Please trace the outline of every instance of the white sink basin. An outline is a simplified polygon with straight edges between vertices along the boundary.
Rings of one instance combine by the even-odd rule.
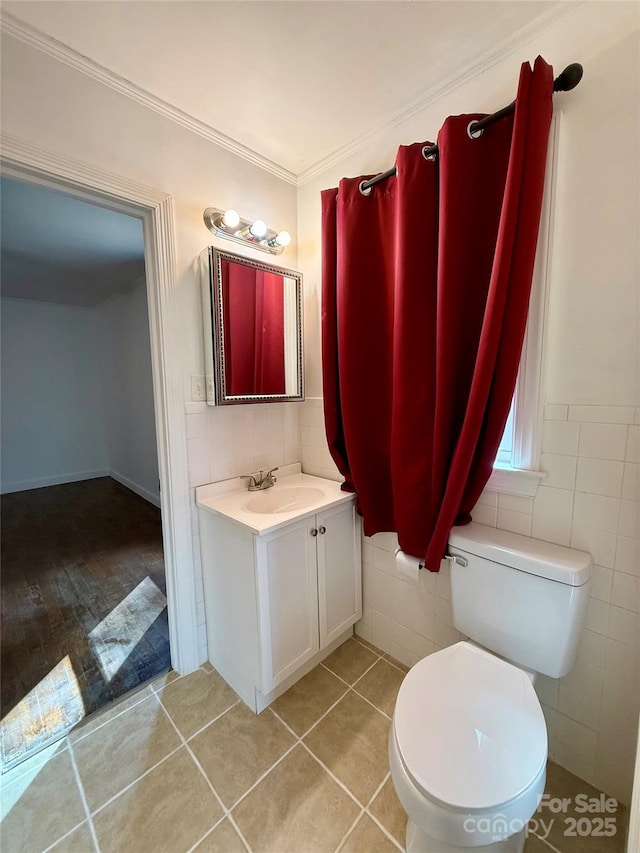
[[[247,511],[260,514],[268,514],[287,513],[304,509],[315,504],[324,497],[324,491],[318,488],[307,486],[284,486],[272,488],[258,493],[252,493],[244,504]]]
[[[340,482],[302,473],[299,462],[280,466],[276,485],[263,491],[247,492],[246,481],[237,478],[201,486],[196,488],[196,501],[200,510],[232,520],[259,536],[275,531],[296,519],[300,519],[353,500],[354,496],[348,492],[342,491]]]

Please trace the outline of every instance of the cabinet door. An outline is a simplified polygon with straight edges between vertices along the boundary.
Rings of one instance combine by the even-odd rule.
[[[360,520],[355,511],[355,504],[352,502],[318,514],[317,519],[318,531],[318,576],[320,643],[321,649],[362,617]]]
[[[300,520],[264,537],[256,537],[259,611],[262,669],[262,692],[266,693],[294,672],[319,650],[316,537],[311,532],[316,529],[315,518]]]

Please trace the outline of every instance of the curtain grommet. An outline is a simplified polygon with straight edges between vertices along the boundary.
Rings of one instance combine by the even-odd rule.
[[[435,161],[437,158],[437,146],[424,146],[421,152],[424,159],[428,161]]]
[[[473,120],[468,124],[467,129],[467,134],[470,139],[474,140],[480,138],[484,132],[484,128],[480,128],[473,132],[471,128],[479,122],[477,120]]]
[[[366,187],[364,186],[366,182],[364,180],[360,182],[359,187],[359,191],[362,195],[366,197],[370,195],[372,193],[373,187],[369,186],[370,187]]]

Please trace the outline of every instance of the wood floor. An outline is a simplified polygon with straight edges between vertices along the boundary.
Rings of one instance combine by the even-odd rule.
[[[65,657],[72,667],[87,715],[170,667],[165,581],[160,511],[112,479],[108,477],[4,495],[1,502],[2,616],[1,641],[1,712],[3,718],[30,693]],[[135,602],[141,596],[129,595],[138,588],[156,595],[157,611],[143,613],[144,605]],[[118,606],[112,636],[101,627]],[[115,655],[106,667],[98,646],[109,652],[110,643]],[[136,621],[139,638],[134,642],[119,635],[119,631],[135,636]]]

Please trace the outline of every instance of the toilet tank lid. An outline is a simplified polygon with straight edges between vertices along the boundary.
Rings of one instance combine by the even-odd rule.
[[[501,530],[471,521],[468,525],[452,528],[449,538],[449,551],[453,554],[459,552],[480,557],[532,574],[572,586],[581,586],[590,580],[592,559],[589,553],[572,549],[522,535]]]

